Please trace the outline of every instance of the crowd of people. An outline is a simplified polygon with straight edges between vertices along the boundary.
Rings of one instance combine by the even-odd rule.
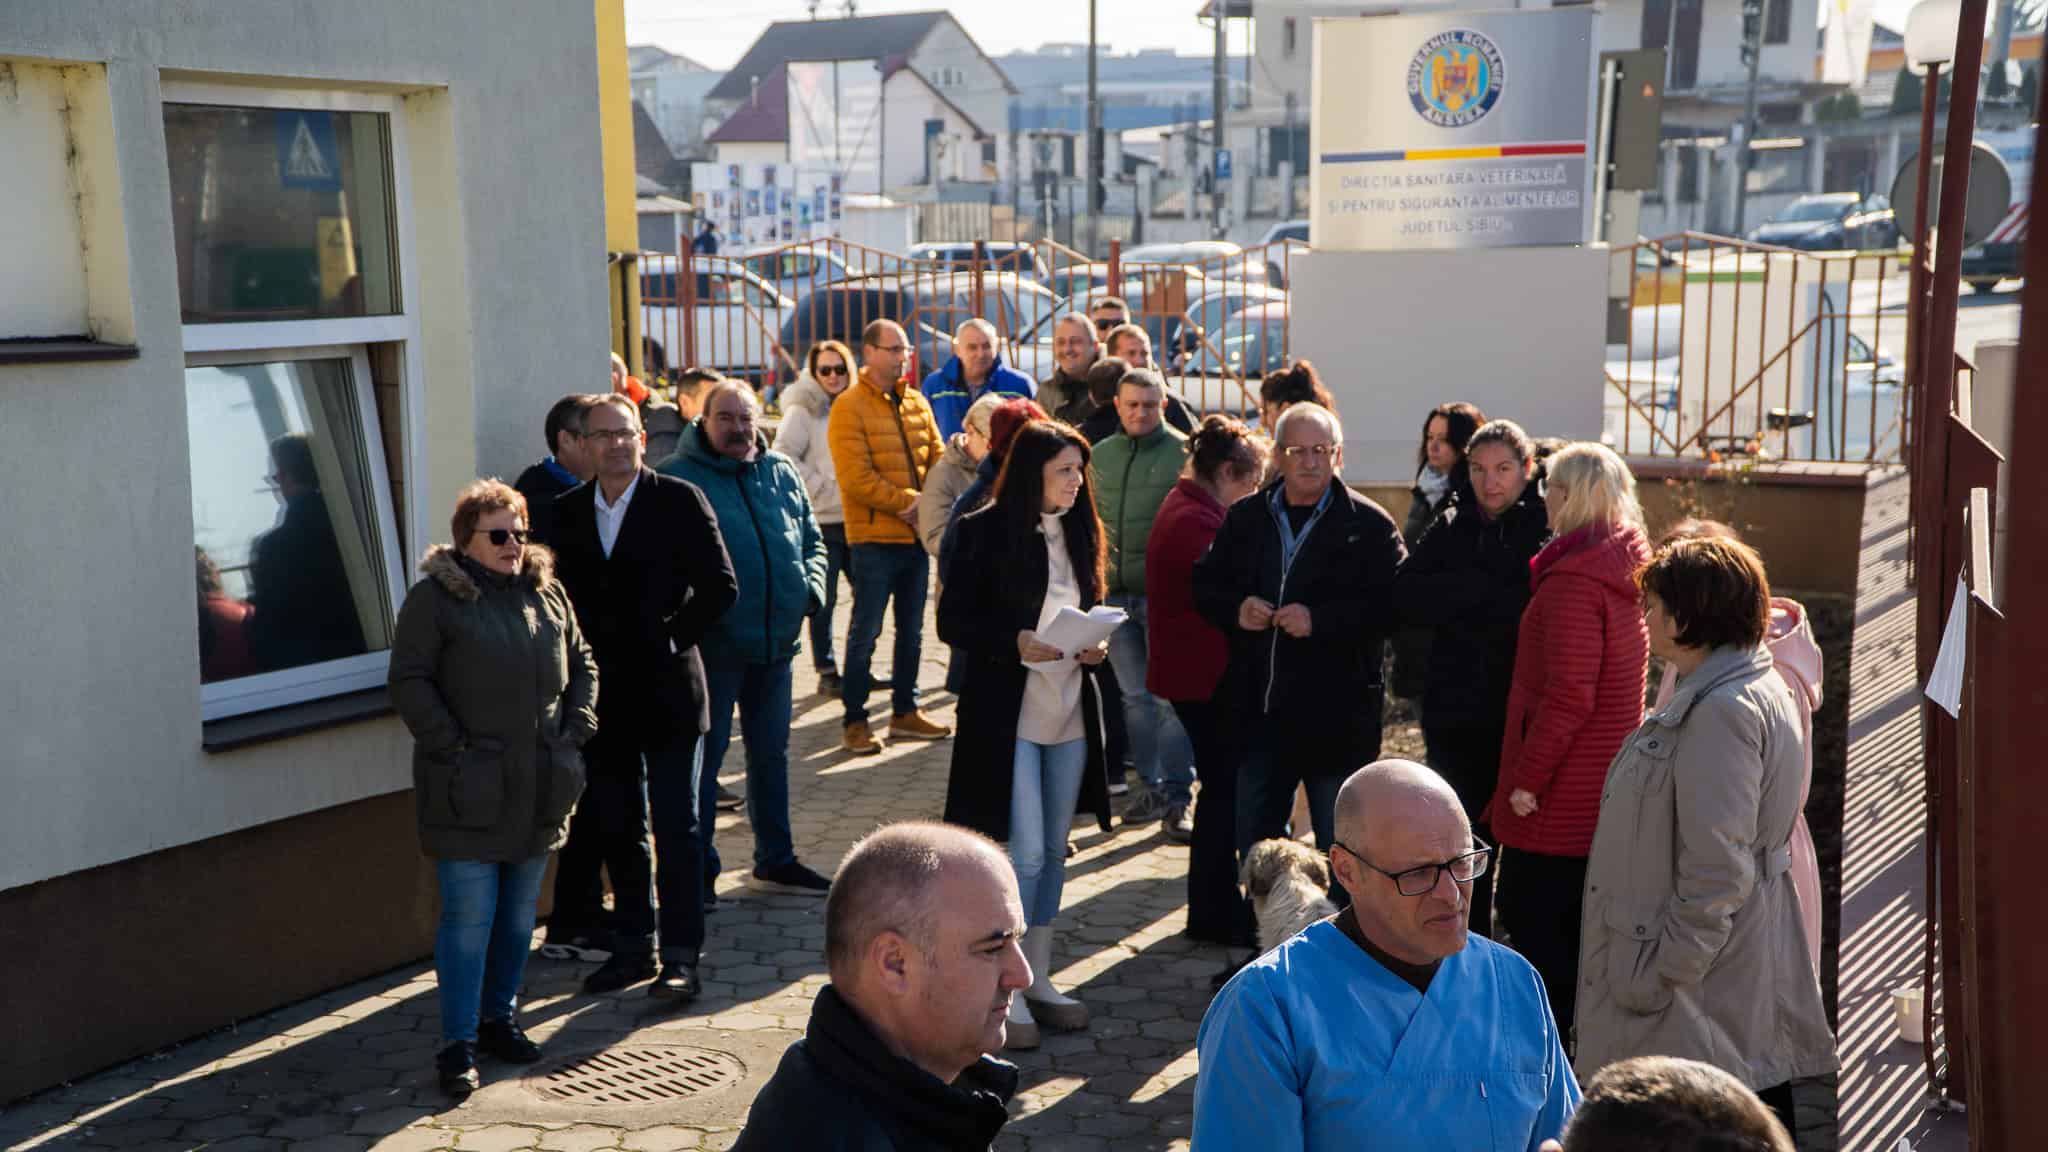
[[[542,1054],[517,1023],[517,998],[547,854],[561,852],[544,954],[596,962],[583,987],[690,1002],[721,865],[713,834],[719,808],[745,806],[757,886],[824,896],[829,987],[755,1108],[739,1148],[987,1148],[1018,1076],[999,1055],[1090,1024],[1088,1004],[1051,978],[1073,820],[1146,827],[1188,844],[1187,934],[1239,950],[1202,1023],[1193,1130],[1197,1148],[1441,1148],[1790,1148],[1791,1085],[1835,1067],[1817,979],[1819,881],[1803,817],[1819,656],[1798,603],[1773,597],[1760,558],[1724,525],[1687,521],[1652,545],[1626,462],[1601,444],[1545,442],[1457,401],[1427,414],[1406,521],[1344,484],[1344,424],[1313,366],[1299,361],[1261,381],[1259,422],[1195,415],[1171,392],[1119,298],[1057,319],[1054,375],[1036,383],[1003,364],[986,321],[962,325],[949,363],[914,383],[903,329],[887,319],[809,348],[771,439],[753,386],[701,372],[670,401],[641,388],[615,359],[610,392],[564,397],[542,423],[549,454],[510,485],[483,479],[466,489],[398,617],[389,676],[398,711],[413,734],[420,838],[440,877],[441,1082],[453,1094],[476,1088],[478,1052],[529,1063]],[[822,691],[840,699],[842,752],[867,757],[894,740],[953,740],[942,819],[882,827],[824,875],[801,862],[788,815],[793,663],[806,645]],[[1274,841],[1292,846],[1314,911],[1268,940],[1249,861]],[[950,662],[957,734],[919,706],[928,594]],[[1419,711],[1427,764],[1381,757],[1388,695]],[[887,725],[871,720],[875,647],[894,606]],[[736,713],[745,743],[743,795],[718,787]],[[836,650],[831,615],[841,577],[851,585],[850,626]],[[1055,643],[1076,614],[1103,625],[1100,643]],[[1664,679],[1646,711],[1652,656]]]

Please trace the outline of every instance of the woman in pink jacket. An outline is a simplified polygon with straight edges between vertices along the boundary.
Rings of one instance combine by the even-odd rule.
[[[1792,859],[1790,873],[1808,949],[1816,974],[1820,973],[1822,944],[1821,914],[1822,900],[1816,848],[1804,812],[1812,777],[1812,717],[1823,701],[1823,655],[1811,630],[1807,611],[1799,602],[1780,596],[1772,596],[1768,631],[1764,642],[1771,655],[1776,673],[1790,690],[1798,709],[1805,774],[1800,789],[1800,813],[1795,822],[1790,847]],[[1659,549],[1679,540],[1701,538],[1740,538],[1730,526],[1718,521],[1687,518],[1669,528],[1658,541]],[[1662,708],[1674,694],[1677,677],[1675,667],[1665,665],[1654,708]]]

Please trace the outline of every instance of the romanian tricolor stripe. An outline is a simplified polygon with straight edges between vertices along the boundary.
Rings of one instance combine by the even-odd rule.
[[[1364,164],[1369,163],[1504,159],[1575,156],[1584,155],[1587,147],[1582,141],[1515,144],[1458,148],[1420,149],[1323,153],[1319,159],[1326,164]]]

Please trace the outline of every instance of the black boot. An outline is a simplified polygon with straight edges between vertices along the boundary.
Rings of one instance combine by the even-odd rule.
[[[443,1092],[457,1099],[465,1098],[480,1087],[480,1077],[476,1066],[474,1041],[457,1041],[442,1049],[436,1059],[439,1083]]]
[[[484,1053],[511,1063],[529,1064],[539,1061],[543,1054],[539,1045],[530,1039],[513,1019],[483,1021],[478,1030],[477,1047]]]
[[[588,994],[602,994],[618,990],[637,983],[653,979],[659,971],[651,954],[615,954],[587,977],[583,983],[583,991]]]

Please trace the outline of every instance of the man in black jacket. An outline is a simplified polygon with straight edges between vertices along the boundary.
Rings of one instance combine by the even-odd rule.
[[[634,404],[611,394],[586,411],[582,439],[596,465],[596,477],[555,501],[556,565],[607,686],[598,697],[599,732],[583,749],[590,776],[558,868],[554,918],[581,927],[596,925],[600,910],[586,905],[591,879],[600,863],[609,871],[616,904],[613,954],[583,985],[591,993],[611,991],[656,975],[648,815],[659,845],[660,970],[651,994],[687,1002],[700,990],[696,969],[704,935],[701,845],[695,798],[701,770],[701,734],[708,729],[708,694],[697,642],[737,598],[737,582],[708,500],[696,486],[643,467],[644,436]]]
[[[1019,1078],[1016,1067],[987,1055],[1003,1047],[1009,998],[1032,980],[1019,946],[1026,922],[1012,867],[1000,847],[974,832],[944,824],[911,822],[886,826],[857,843],[841,863],[827,902],[825,934],[830,983],[818,994],[804,1039],[792,1045],[755,1101],[734,1152],[985,1152],[1002,1126]]]
[[[573,393],[552,404],[544,420],[544,438],[550,454],[521,473],[512,486],[527,500],[529,533],[534,542],[549,543],[553,524],[553,503],[556,498],[591,478],[595,471],[580,443],[583,414],[596,397]]]
[[[1282,836],[1297,781],[1306,786],[1317,845],[1327,850],[1333,842],[1336,791],[1351,772],[1379,757],[1383,648],[1393,622],[1391,589],[1406,549],[1387,511],[1342,484],[1342,429],[1334,414],[1314,403],[1291,406],[1274,431],[1281,479],[1231,507],[1211,548],[1193,569],[1196,607],[1231,640],[1231,661],[1216,703],[1229,702],[1223,712],[1250,717],[1235,827],[1239,854],[1258,840]]]

